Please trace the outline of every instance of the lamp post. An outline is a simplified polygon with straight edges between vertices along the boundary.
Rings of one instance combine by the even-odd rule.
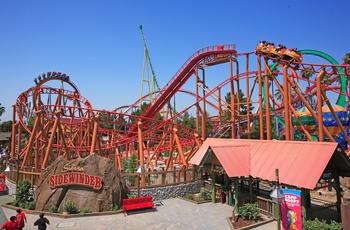
[[[281,218],[280,205],[282,201],[284,198],[284,196],[279,185],[279,173],[278,169],[275,170],[276,178],[276,184],[273,189],[273,190],[270,195],[270,198],[271,196],[273,202],[277,204],[277,229],[280,230],[281,230]]]
[[[16,168],[17,172],[16,179],[16,186],[18,186],[19,180],[19,157],[17,157],[16,162]]]
[[[137,171],[138,177],[138,197],[140,197],[140,188],[141,180],[141,176],[144,171],[144,170],[143,166],[140,165],[137,170],[136,173]]]

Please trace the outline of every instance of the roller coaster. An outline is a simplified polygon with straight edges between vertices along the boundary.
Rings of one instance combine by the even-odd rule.
[[[114,159],[116,169],[122,169],[122,160],[129,158],[132,153],[137,153],[138,163],[153,171],[160,160],[166,163],[165,170],[170,170],[176,167],[184,168],[191,167],[188,162],[207,137],[222,138],[257,138],[265,141],[275,138],[272,134],[273,126],[282,140],[294,140],[299,133],[304,141],[339,141],[340,136],[347,146],[350,142],[347,128],[349,119],[348,108],[350,93],[348,82],[350,65],[341,64],[325,53],[314,50],[301,50],[297,52],[280,54],[275,50],[265,50],[258,45],[252,52],[237,52],[235,44],[206,47],[195,52],[180,68],[165,86],[156,92],[154,98],[140,114],[136,115],[133,111],[141,106],[142,99],[136,100],[134,104],[121,106],[110,111],[95,109],[87,98],[83,97],[70,76],[59,72],[48,72],[40,75],[34,79],[35,85],[19,95],[14,106],[11,158],[18,161],[21,169],[29,167],[39,172],[60,156],[70,159],[84,157],[93,153]],[[176,108],[177,113],[173,113],[170,104],[171,100],[180,94],[190,95],[191,99],[187,100],[183,108]],[[210,85],[212,79],[220,78],[210,76],[210,69],[219,67],[225,71],[222,81]],[[190,110],[195,114],[195,127],[188,127],[182,120],[182,116]],[[191,78],[196,82],[193,90],[184,89],[184,84]],[[311,56],[321,58],[321,63],[313,64],[305,61]],[[255,121],[260,128],[257,136],[252,134],[252,125]],[[307,111],[308,120],[315,122],[312,129],[303,117]],[[325,106],[327,109],[327,119],[333,120],[332,127],[325,122]],[[340,117],[335,105],[344,109],[346,114]],[[160,111],[167,111],[160,115]]]

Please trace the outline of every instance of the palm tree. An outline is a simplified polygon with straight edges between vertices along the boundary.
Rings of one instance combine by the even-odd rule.
[[[277,102],[281,103],[283,100],[283,96],[282,92],[278,89],[276,89],[275,92],[274,96]],[[281,86],[282,88],[283,91],[283,86]]]
[[[303,78],[310,80],[310,77],[311,79],[314,75],[313,68],[310,66],[305,69],[301,71],[300,76]],[[310,81],[308,81],[308,88],[310,88]]]
[[[346,54],[343,58],[344,63],[346,64],[350,64],[350,52]]]
[[[4,112],[5,114],[5,107],[1,106],[1,102],[0,105],[0,118]]]
[[[329,84],[330,82],[330,75],[326,73],[322,75],[321,78],[321,84]]]

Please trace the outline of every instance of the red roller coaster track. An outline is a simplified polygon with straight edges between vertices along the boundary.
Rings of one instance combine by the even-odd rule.
[[[14,112],[14,125],[12,139],[11,157],[15,159],[20,158],[22,168],[31,166],[36,170],[43,169],[59,156],[64,156],[68,159],[80,157],[93,153],[108,157],[113,156],[117,168],[121,168],[122,157],[128,157],[133,153],[138,153],[140,164],[146,164],[151,170],[166,155],[166,170],[177,165],[184,167],[189,166],[188,162],[206,137],[212,134],[213,130],[206,130],[206,123],[213,123],[216,136],[220,136],[230,131],[232,138],[241,138],[241,132],[250,134],[250,125],[246,130],[242,130],[242,122],[251,123],[253,119],[260,118],[260,138],[270,138],[271,128],[267,118],[265,127],[262,118],[272,116],[277,112],[285,124],[286,133],[286,139],[293,139],[291,120],[292,116],[298,117],[296,111],[301,104],[312,109],[314,118],[322,122],[322,114],[318,113],[306,98],[306,93],[310,97],[314,97],[318,106],[331,100],[327,96],[327,92],[342,94],[349,98],[348,92],[340,91],[337,79],[347,74],[348,65],[298,63],[297,66],[283,60],[276,64],[276,69],[272,70],[268,67],[277,61],[272,58],[253,54],[255,52],[237,53],[235,44],[227,45],[206,47],[194,53],[182,66],[155,98],[145,111],[139,116],[117,111],[121,108],[110,111],[93,109],[89,101],[81,95],[77,87],[71,82],[70,78],[56,72],[49,72],[36,79],[37,84],[18,96]],[[159,120],[155,119],[156,115],[169,104],[171,98],[180,92],[185,92],[182,88],[193,74],[196,78],[195,94],[190,91],[185,91],[194,96],[194,101],[175,116]],[[212,87],[205,85],[198,74],[198,70],[205,71],[205,68],[229,62],[230,74],[226,80]],[[179,124],[178,120],[184,112],[193,107],[196,109],[196,128],[194,129]],[[242,90],[242,84],[245,88],[246,102],[235,101],[233,96]],[[71,89],[45,86],[52,81],[60,81]],[[321,141],[325,135],[334,141],[331,135],[321,125],[318,131]],[[305,79],[301,74],[304,69],[318,76],[314,79]],[[251,106],[256,108],[269,107],[264,110],[259,108],[256,112],[243,113],[242,108]],[[206,118],[206,104],[214,108],[216,113]],[[222,98],[221,94],[230,92],[231,104],[227,104]],[[256,60],[257,70],[251,71],[249,65],[252,58]],[[326,74],[331,80],[326,83],[320,83],[320,76]],[[275,89],[279,90],[285,100],[281,101],[275,95]],[[238,73],[238,65],[245,62],[245,71]],[[231,113],[231,119],[223,120],[223,113]],[[306,129],[305,132],[308,140],[313,141]],[[234,64],[236,68],[236,74],[232,74]],[[134,105],[122,108],[136,107],[137,100]],[[338,69],[342,69],[345,73],[340,73]]]

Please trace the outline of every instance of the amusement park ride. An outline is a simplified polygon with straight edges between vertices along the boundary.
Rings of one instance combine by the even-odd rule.
[[[40,171],[60,156],[70,159],[84,157],[93,153],[112,158],[116,168],[122,169],[122,159],[127,158],[133,153],[138,154],[138,163],[153,171],[159,161],[165,161],[165,170],[170,170],[176,167],[190,167],[189,161],[206,137],[225,137],[229,134],[230,138],[251,138],[251,124],[258,120],[259,130],[259,139],[264,140],[271,140],[274,120],[283,140],[321,141],[338,141],[345,150],[350,143],[348,132],[349,119],[348,106],[350,93],[348,82],[350,65],[339,64],[331,57],[325,53],[313,50],[301,50],[273,47],[271,43],[261,42],[254,51],[241,53],[236,50],[236,45],[232,44],[206,47],[195,52],[181,67],[164,88],[158,90],[141,115],[134,115],[131,108],[141,108],[142,97],[132,105],[122,106],[110,111],[94,109],[88,99],[82,96],[77,86],[71,80],[75,78],[59,72],[47,72],[35,78],[35,85],[19,95],[14,106],[11,158],[18,161],[20,168],[32,167],[34,171]],[[219,65],[229,69],[229,74],[225,80],[212,87],[207,84],[208,75],[206,70]],[[193,101],[185,108],[173,113],[169,102],[177,95],[184,92],[194,97]],[[195,110],[195,128],[182,125],[179,121],[184,113],[191,109]],[[313,64],[304,62],[307,56],[317,56],[324,60],[326,64]],[[183,86],[190,78],[195,79],[195,89],[184,91]],[[61,87],[50,87],[49,84],[59,81]],[[222,94],[228,94],[230,98],[229,102],[223,100]],[[246,100],[242,101],[237,94],[244,92]],[[209,106],[216,113],[208,115]],[[212,124],[210,131],[206,128],[208,123]],[[244,71],[240,72],[239,66],[243,66]],[[254,107],[255,112],[248,109]]]

